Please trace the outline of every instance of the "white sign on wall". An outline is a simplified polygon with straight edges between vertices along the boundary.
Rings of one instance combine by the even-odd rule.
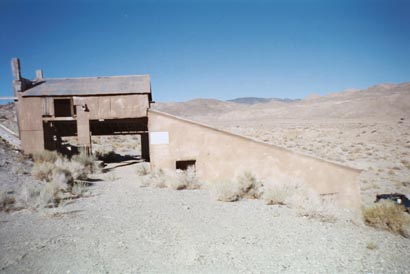
[[[167,132],[150,132],[150,144],[156,145],[157,144],[169,144],[169,133]]]

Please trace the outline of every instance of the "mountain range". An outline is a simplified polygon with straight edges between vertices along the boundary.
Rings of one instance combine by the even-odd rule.
[[[300,100],[247,97],[224,101],[213,99],[196,99],[184,102],[156,103],[152,106],[154,109],[190,119],[207,120],[206,118],[223,120],[242,119],[247,119],[251,117],[256,120],[269,118],[292,119],[309,119],[336,118],[353,119],[358,118],[383,119],[410,118],[410,82],[404,82],[406,83],[394,84],[389,83],[376,85],[363,90],[350,89],[339,92],[331,93],[325,96],[313,95]]]

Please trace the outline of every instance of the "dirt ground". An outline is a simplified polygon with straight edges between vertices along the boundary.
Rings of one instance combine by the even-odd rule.
[[[136,174],[136,165],[111,164],[109,173],[96,175],[86,197],[75,200],[59,208],[36,211],[24,210],[11,213],[0,213],[0,273],[409,273],[410,240],[397,235],[367,227],[362,224],[339,220],[335,223],[326,223],[298,216],[294,210],[283,206],[268,206],[257,200],[244,200],[234,203],[214,202],[207,189],[178,191],[167,189],[141,187],[141,181]]]

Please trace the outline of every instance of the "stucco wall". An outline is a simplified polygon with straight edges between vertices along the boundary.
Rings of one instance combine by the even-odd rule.
[[[21,98],[20,95],[18,102],[17,108],[18,114],[19,130],[21,142],[21,147],[24,152],[28,154],[34,152],[43,150],[44,148],[43,121],[42,123],[43,106],[41,98]]]
[[[75,97],[81,99],[81,101],[86,103],[89,110],[89,119],[95,119],[93,120],[104,119],[113,119],[132,118],[145,117],[149,105],[148,94],[137,94],[135,95],[128,95],[106,96],[89,96]]]
[[[231,179],[245,171],[250,171],[262,180],[283,180],[283,178],[297,178],[305,182],[321,194],[335,193],[341,206],[357,209],[361,206],[360,192],[358,181],[360,171],[307,156],[294,153],[285,149],[256,141],[251,139],[221,131],[213,128],[156,111],[148,110],[150,137],[150,156],[152,168],[175,169],[175,162],[179,160],[196,160],[197,175],[202,180],[213,181]],[[164,136],[168,135],[168,145],[165,138],[156,143],[158,132]]]

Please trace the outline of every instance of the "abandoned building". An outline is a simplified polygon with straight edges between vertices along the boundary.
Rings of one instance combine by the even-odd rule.
[[[281,181],[285,178],[296,178],[306,183],[319,193],[336,199],[340,206],[352,209],[359,209],[361,205],[360,190],[358,180],[360,174],[358,170],[293,152],[283,148],[253,140],[249,138],[219,130],[215,128],[150,109],[152,98],[150,80],[148,75],[83,78],[44,79],[41,71],[37,71],[37,77],[33,80],[24,79],[21,75],[19,59],[12,59],[12,66],[14,78],[13,84],[16,101],[18,121],[22,149],[26,154],[44,150],[62,150],[61,137],[76,136],[81,148],[90,152],[91,136],[127,134],[137,134],[141,136],[141,157],[150,163],[152,170],[158,169],[169,170],[184,169],[194,164],[198,179],[205,181],[213,181],[230,180],[245,171],[252,171],[258,178]]]
[[[37,70],[35,80],[29,80],[21,77],[20,61],[16,57],[12,62],[14,95],[17,99],[16,105],[20,139],[23,151],[28,154],[44,150],[57,150],[62,152],[66,149],[62,146],[62,137],[77,136],[80,148],[89,151],[91,146],[91,136],[126,134],[139,134],[141,138],[141,157],[149,161],[148,126],[148,120],[147,113],[152,99],[151,94],[150,79],[148,75],[140,75],[109,77],[44,79],[42,71]]]

